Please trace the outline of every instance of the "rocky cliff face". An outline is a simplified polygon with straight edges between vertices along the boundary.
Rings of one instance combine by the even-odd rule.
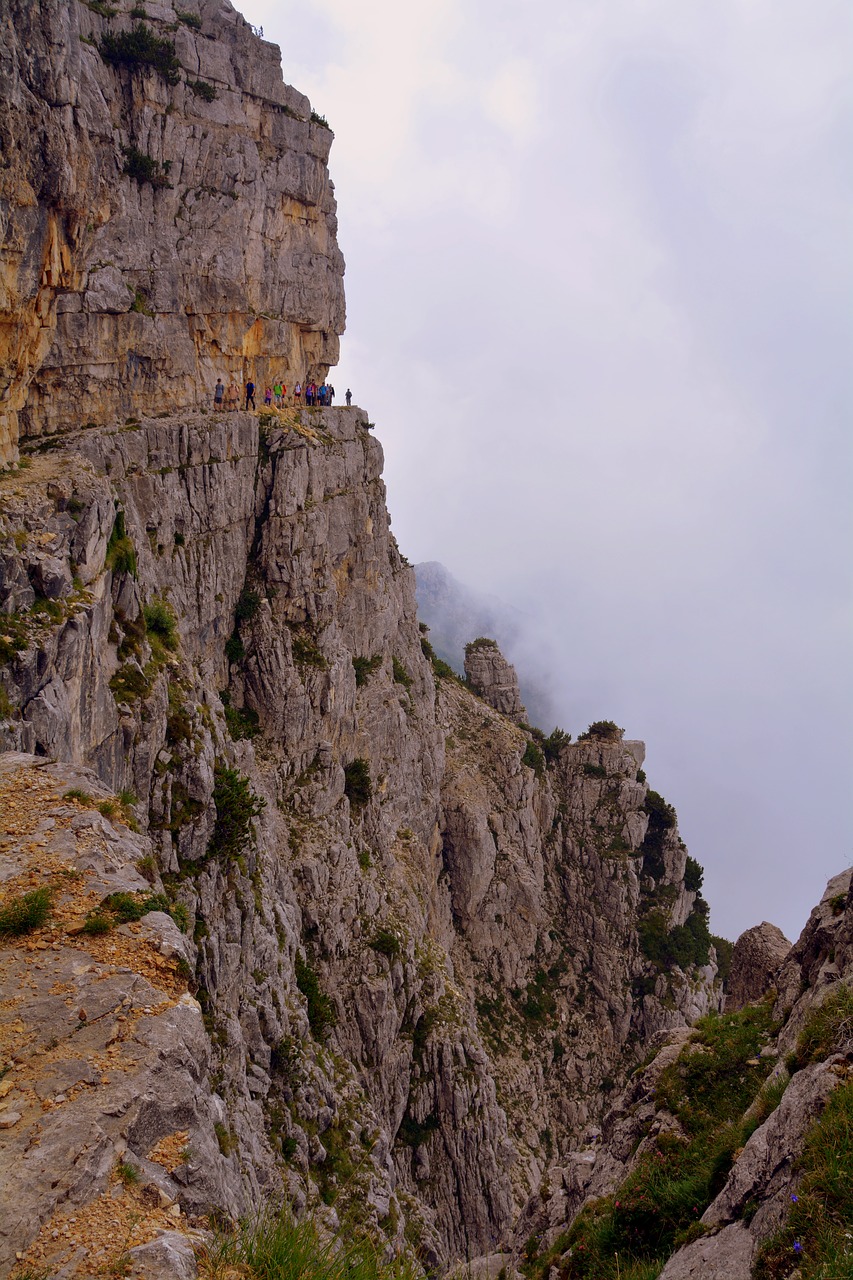
[[[603,1101],[659,1028],[683,1023],[717,1002],[712,967],[669,968],[650,959],[642,930],[650,918],[673,939],[696,917],[697,886],[685,885],[686,850],[639,775],[643,747],[613,734],[543,744],[453,678],[436,679],[418,630],[412,577],[389,534],[379,446],[356,409],[282,415],[261,427],[254,415],[192,415],[67,435],[3,480],[2,578],[4,746],[89,767],[114,793],[132,793],[146,843],[139,857],[188,922],[190,988],[200,1000],[211,1042],[210,1115],[219,1111],[240,1155],[240,1177],[221,1203],[231,1213],[274,1194],[283,1172],[291,1201],[358,1202],[374,1227],[401,1241],[404,1228],[425,1261],[472,1256],[493,1248],[552,1159],[598,1121]],[[204,1182],[178,1199],[189,1208],[217,1197]]]
[[[604,1120],[600,1134],[551,1171],[548,1192],[530,1199],[516,1229],[516,1257],[571,1280],[592,1274],[617,1275],[613,1256],[620,1256],[622,1275],[644,1266],[663,1280],[742,1280],[844,1275],[850,1270],[850,1117],[853,1104],[853,893],[850,870],[832,879],[797,942],[776,966],[769,989],[755,978],[778,931],[765,924],[747,932],[734,951],[761,961],[751,972],[757,1003],[728,1012],[714,1025],[661,1032],[659,1052],[637,1072]],[[597,1236],[594,1223],[607,1225]]]
[[[145,20],[133,15],[131,3],[87,5],[80,0],[11,0],[4,5],[0,65],[4,98],[0,123],[0,239],[4,266],[0,294],[0,466],[15,460],[18,435],[29,436],[193,406],[210,398],[216,380],[320,377],[336,359],[344,323],[343,262],[336,240],[335,202],[326,164],[332,133],[314,120],[308,99],[281,81],[278,48],[259,39],[226,0],[193,0],[183,9],[157,2],[144,5]]]
[[[4,934],[0,978],[11,1009],[0,1120],[9,1168],[28,1154],[26,1196],[0,1207],[0,1258],[28,1250],[32,1266],[91,1266],[102,1216],[124,1195],[144,1234],[213,1209],[233,1216],[282,1197],[335,1223],[343,1214],[434,1268],[494,1249],[550,1166],[578,1147],[655,1034],[720,1004],[698,872],[679,837],[673,810],[645,784],[642,746],[605,721],[573,743],[561,732],[546,739],[436,665],[417,621],[413,577],[389,532],[380,447],[359,410],[218,414],[198,404],[215,376],[321,373],[334,356],[343,307],[325,129],[277,78],[277,55],[219,0],[188,13],[150,4],[142,36],[130,11],[97,4],[11,5],[8,31],[3,183],[7,457],[22,443],[23,463],[0,476],[0,743],[8,822],[0,867],[7,902],[46,887],[53,912],[20,940]],[[140,1191],[117,1190],[116,1161],[140,1172]],[[86,1134],[84,1161],[69,1149],[69,1133]]]

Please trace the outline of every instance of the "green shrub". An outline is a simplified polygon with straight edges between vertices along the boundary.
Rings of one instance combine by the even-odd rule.
[[[147,667],[143,672],[129,663],[119,668],[110,679],[109,686],[118,701],[131,701],[137,698],[146,699],[150,693],[153,685],[153,680]]]
[[[245,646],[236,628],[227,641],[224,647],[224,652],[229,663],[236,664],[240,663],[245,657]]]
[[[155,636],[165,649],[172,651],[178,648],[178,639],[176,619],[170,606],[163,598],[155,598],[143,607],[143,614],[149,639]]]
[[[171,162],[167,160],[162,163],[132,146],[122,148],[124,159],[123,173],[141,184],[147,183],[156,188],[172,188],[168,178]],[[151,316],[152,311],[146,311],[143,305],[139,304],[140,290],[137,290],[131,310],[143,311]]]
[[[685,887],[688,891],[698,893],[702,888],[704,872],[702,867],[695,859],[688,855],[685,868],[684,881]]]
[[[390,959],[398,957],[401,952],[401,944],[397,933],[387,927],[380,927],[370,940],[368,945],[374,950]]]
[[[84,934],[96,936],[105,934],[111,931],[114,926],[115,922],[112,916],[99,912],[96,912],[88,914],[81,929]]]
[[[624,733],[624,729],[620,728],[612,720],[604,720],[591,723],[585,732],[581,733],[578,737],[578,741],[596,738],[608,741],[620,741]]]
[[[194,30],[198,31],[202,29],[202,18],[197,14],[176,9],[175,16],[180,22]]]
[[[295,962],[295,975],[297,987],[306,1000],[309,1025],[316,1038],[323,1040],[337,1020],[333,1004],[327,995],[321,990],[317,973],[301,956],[297,955]]]
[[[311,122],[330,130],[330,126],[324,115],[319,114],[313,109],[312,109],[310,118]]]
[[[224,708],[227,730],[234,741],[254,739],[260,732],[260,723],[258,713],[251,708],[247,707],[237,708],[227,704]]]
[[[560,728],[556,727],[548,737],[544,738],[541,745],[546,760],[549,764],[558,759],[562,749],[571,742],[571,735]]]
[[[711,942],[715,948],[717,956],[718,978],[723,984],[727,981],[731,968],[731,961],[733,949],[733,943],[719,935],[711,935]]]
[[[152,29],[140,22],[135,24],[131,32],[106,33],[102,36],[98,47],[102,59],[110,65],[119,68],[125,67],[135,70],[147,67],[156,71],[168,84],[175,85],[179,81],[180,64],[176,56],[174,41],[156,36]]]
[[[479,649],[496,649],[499,647],[496,641],[490,638],[481,636],[466,644],[465,648],[466,657]]]
[[[675,809],[670,805],[655,791],[649,790],[644,800],[643,808],[649,819],[646,834],[640,849],[643,859],[643,873],[657,881],[664,874],[664,848],[667,832],[675,828],[677,820]]]
[[[238,622],[247,621],[255,617],[260,607],[261,598],[258,592],[244,587],[238,599],[235,609],[235,617]]]
[[[636,779],[638,783],[645,784],[647,780],[647,776],[645,771],[641,768],[637,769]]]
[[[583,762],[582,768],[584,775],[601,779],[606,779],[608,776],[607,769],[603,766],[587,762]]]
[[[639,921],[638,930],[641,953],[661,971],[676,965],[685,971],[693,965],[702,966],[708,964],[711,938],[707,923],[708,911],[707,903],[699,896],[684,925],[669,928],[664,912],[656,907],[651,910]]]
[[[345,767],[345,794],[349,800],[352,810],[358,811],[368,804],[372,796],[372,785],[368,761],[362,758],[357,758]]]
[[[319,670],[327,670],[329,663],[313,639],[303,632],[296,632],[293,637],[292,644],[292,649],[294,661],[298,667],[310,667]]]
[[[208,855],[229,859],[234,859],[253,834],[253,819],[261,814],[267,803],[251,791],[248,779],[235,770],[217,762],[215,766],[213,798],[216,810],[216,819],[212,836],[208,848]]]
[[[521,758],[521,763],[534,770],[536,776],[541,777],[544,772],[545,766],[545,757],[542,751],[533,740],[527,742],[523,755]]]
[[[367,683],[369,676],[381,667],[383,659],[381,654],[377,654],[369,658],[364,656],[353,656],[352,663],[355,672],[356,686],[361,687]]]
[[[93,805],[93,798],[90,793],[80,788],[71,788],[63,794],[63,799],[75,801],[86,807]]]
[[[12,896],[6,899],[0,907],[0,937],[25,935],[42,926],[50,916],[53,890],[47,886],[24,894]]]
[[[196,96],[201,98],[207,102],[213,102],[218,96],[217,91],[214,85],[208,82],[196,79],[187,81],[188,86]]]
[[[105,561],[105,567],[117,575],[126,574],[136,577],[137,573],[137,561],[135,549],[132,541],[127,533],[124,512],[118,508],[107,546]]]
[[[412,680],[404,664],[395,656],[392,659],[392,670],[394,682],[401,684],[408,690],[412,685]]]

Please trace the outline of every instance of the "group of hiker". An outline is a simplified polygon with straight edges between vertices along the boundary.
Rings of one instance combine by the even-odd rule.
[[[336,393],[334,387],[325,381],[319,386],[313,380],[304,386],[298,381],[292,389],[293,404],[298,407],[302,404],[303,393],[305,405],[309,407],[320,406],[331,407]],[[240,403],[240,394],[237,384],[232,380],[226,388],[221,379],[217,379],[214,394],[214,407],[218,410],[237,411]],[[283,408],[288,394],[288,389],[283,380],[279,380],[265,387],[263,399],[265,407]],[[245,409],[256,409],[256,385],[251,379],[244,383]],[[352,391],[348,388],[345,394],[346,405],[350,406],[352,402]]]

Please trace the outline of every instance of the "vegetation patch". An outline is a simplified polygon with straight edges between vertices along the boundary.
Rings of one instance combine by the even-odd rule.
[[[306,1000],[308,1021],[313,1033],[317,1039],[324,1039],[337,1020],[335,1010],[331,1000],[321,989],[318,974],[308,962],[298,955],[295,961],[295,975],[297,987]]]
[[[423,1274],[421,1266],[404,1255],[387,1260],[383,1251],[349,1224],[339,1235],[330,1236],[327,1231],[321,1231],[310,1216],[306,1215],[297,1223],[288,1209],[278,1213],[266,1213],[243,1223],[239,1231],[215,1233],[206,1245],[206,1263],[212,1275],[238,1274],[247,1276],[252,1280],[304,1280],[307,1276],[321,1280],[414,1280]]]
[[[156,188],[172,188],[167,176],[171,166],[171,161],[161,162],[131,146],[121,148],[125,158],[122,172],[140,184],[147,183]],[[138,291],[131,310],[142,310],[142,307],[137,305]]]
[[[395,656],[392,659],[392,672],[394,682],[403,685],[408,691],[412,686],[412,680],[405,665]]]
[[[155,658],[162,660],[165,656],[164,651],[174,652],[178,646],[178,636],[175,616],[168,602],[161,598],[155,598],[143,607],[143,613],[147,633]]]
[[[389,960],[398,957],[401,953],[401,943],[398,934],[392,929],[385,927],[379,927],[369,942],[370,948],[382,955],[386,956]]]
[[[293,658],[296,665],[302,668],[312,668],[324,671],[328,669],[328,661],[313,639],[303,631],[297,631],[293,634],[292,647]]]
[[[848,1053],[853,1051],[853,986],[846,983],[839,983],[821,1005],[812,1010],[797,1042],[797,1047],[788,1064],[792,1070],[799,1070],[810,1063],[822,1060],[834,1053]]]
[[[213,102],[218,96],[215,86],[209,82],[197,79],[195,80],[187,81],[188,86],[196,96],[207,102]]]
[[[114,523],[106,549],[105,566],[116,575],[128,574],[136,578],[137,572],[137,559],[134,545],[127,532],[124,511],[117,509]]]
[[[253,835],[253,819],[261,814],[267,803],[251,791],[248,779],[235,770],[217,761],[214,771],[213,799],[216,810],[216,819],[212,836],[208,846],[208,855],[228,860],[235,859]]]
[[[357,812],[364,808],[369,802],[372,796],[372,785],[368,761],[362,758],[357,758],[345,767],[345,794],[349,800],[351,808]]]
[[[0,937],[22,936],[39,928],[48,920],[51,910],[53,890],[47,886],[21,895],[16,895],[6,898],[0,905]]]
[[[524,752],[521,758],[521,763],[534,770],[537,777],[541,777],[544,773],[545,769],[545,757],[543,752],[537,744],[533,741],[529,740],[526,745]]]
[[[546,1277],[551,1266],[557,1266],[561,1280],[652,1280],[674,1249],[703,1232],[698,1220],[724,1183],[735,1154],[755,1127],[741,1117],[757,1096],[773,1063],[757,1056],[773,1029],[770,1003],[747,1007],[736,1014],[712,1015],[702,1020],[677,1060],[661,1074],[655,1102],[668,1109],[679,1123],[683,1134],[661,1133],[617,1192],[586,1207],[570,1228],[545,1255],[538,1255],[535,1240],[529,1242],[526,1272],[532,1277]]]
[[[760,1248],[752,1273],[756,1280],[785,1280],[796,1268],[801,1280],[853,1280],[853,1237],[851,1233],[851,1206],[853,1202],[853,1081],[847,1081],[831,1094],[820,1119],[809,1132],[796,1167],[799,1180],[795,1193],[791,1195],[788,1217],[784,1227]]]
[[[191,12],[175,9],[175,16],[180,22],[194,30],[199,31],[202,29],[202,18],[197,14]]]
[[[620,728],[612,720],[604,720],[591,723],[586,730],[578,736],[578,741],[587,740],[593,738],[614,742],[621,741],[624,734],[624,729]]]
[[[352,663],[355,673],[356,686],[361,687],[366,684],[370,676],[381,667],[383,659],[382,653],[369,657],[363,656],[353,656]]]
[[[585,776],[601,779],[606,779],[608,775],[607,769],[603,766],[588,762],[583,762],[582,769]]]
[[[180,65],[176,55],[174,42],[166,37],[159,37],[144,23],[140,22],[135,24],[130,32],[106,33],[102,36],[98,48],[103,60],[114,67],[135,70],[149,68],[155,71],[170,85],[178,84]]]

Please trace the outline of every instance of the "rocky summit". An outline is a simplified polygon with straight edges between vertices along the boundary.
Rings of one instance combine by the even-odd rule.
[[[326,123],[280,78],[279,57],[224,0],[159,3],[4,0],[3,76],[0,553],[0,1161],[0,1273],[31,1277],[261,1275],[237,1223],[295,1219],[323,1241],[367,1240],[375,1263],[438,1276],[466,1264],[477,1274],[575,1277],[788,1276],[804,1239],[814,1256],[828,1232],[789,1216],[817,1184],[810,1153],[850,1090],[851,877],[836,879],[794,948],[765,923],[735,949],[710,933],[700,868],[680,838],[675,810],[646,780],[643,745],[607,719],[571,734],[530,726],[513,669],[489,637],[470,637],[464,680],[435,654],[417,613],[414,576],[389,530],[381,447],[360,408],[213,409],[214,382],[321,380],[334,362],[345,316]],[[648,1171],[674,1160],[690,1191],[665,1195]]]

